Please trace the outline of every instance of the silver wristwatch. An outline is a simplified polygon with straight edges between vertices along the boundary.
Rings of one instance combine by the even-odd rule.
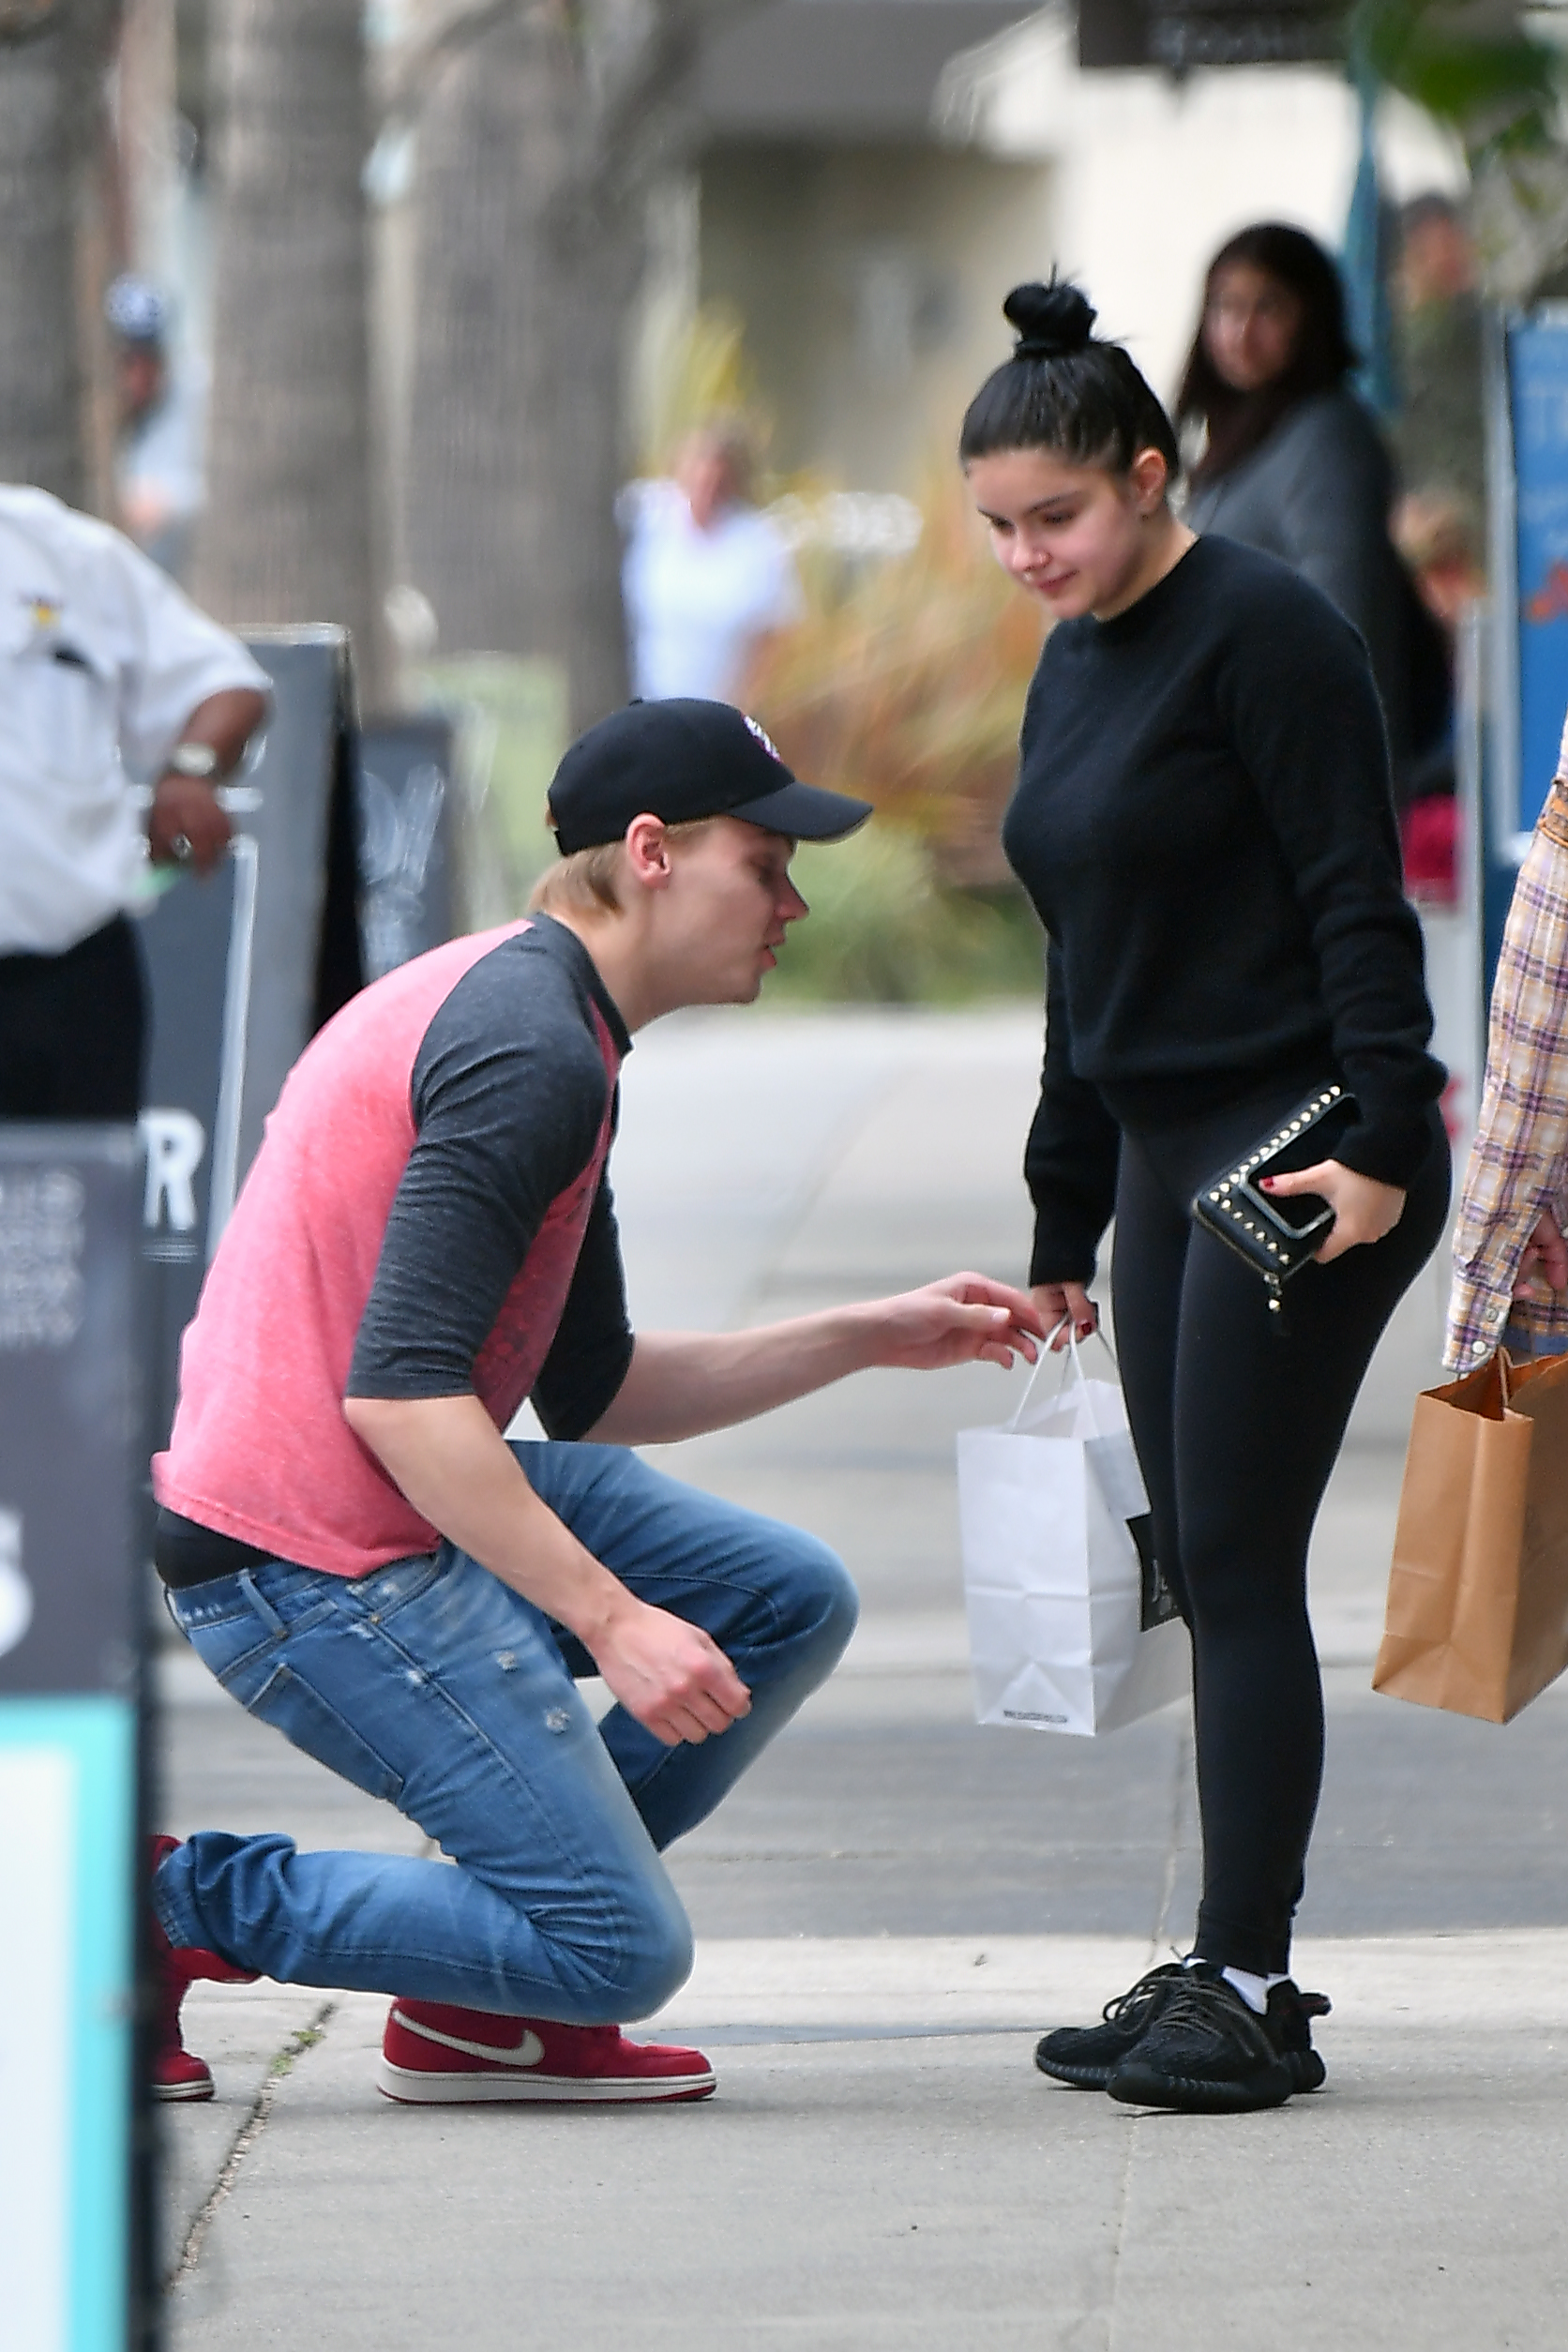
[[[216,776],[220,765],[219,753],[209,744],[190,741],[176,744],[164,764],[164,772],[198,779],[210,780]]]

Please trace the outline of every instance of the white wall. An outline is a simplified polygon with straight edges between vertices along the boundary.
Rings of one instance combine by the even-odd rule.
[[[1203,272],[1217,245],[1246,223],[1274,217],[1307,228],[1335,250],[1341,240],[1356,164],[1357,123],[1353,94],[1336,71],[1315,68],[1231,68],[1196,72],[1181,84],[1155,71],[1079,71],[1071,19],[1055,7],[949,68],[949,88],[978,146],[1002,158],[1050,163],[1049,215],[1041,224],[1040,273],[1053,261],[1085,286],[1100,311],[1099,332],[1122,339],[1162,395],[1171,394],[1194,330]],[[1389,194],[1397,202],[1430,187],[1454,191],[1464,186],[1464,165],[1453,142],[1406,101],[1388,98],[1380,112],[1380,159]],[[1005,351],[1005,328],[998,320],[997,356]]]

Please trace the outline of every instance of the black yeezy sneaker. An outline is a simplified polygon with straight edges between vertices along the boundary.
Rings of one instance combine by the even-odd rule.
[[[1311,2045],[1310,2021],[1331,2014],[1332,2005],[1326,1995],[1301,1992],[1292,1981],[1286,1980],[1270,1988],[1265,2024],[1270,2038],[1292,2072],[1294,2091],[1308,2092],[1320,2088],[1327,2075],[1322,2057]]]
[[[1115,2069],[1105,2087],[1111,2097],[1124,2103],[1199,2113],[1244,2112],[1282,2104],[1298,2087],[1296,2071],[1271,2031],[1269,2019],[1257,2013],[1216,1967],[1197,1961],[1183,1971],[1183,1980],[1166,1995],[1158,2014],[1131,2053]]]
[[[1106,2005],[1100,2024],[1081,2028],[1059,2028],[1044,2036],[1035,2048],[1035,2063],[1041,2072],[1076,2088],[1105,2089],[1117,2066],[1132,2052],[1185,1971],[1181,1962],[1172,1962],[1147,1972],[1128,1990]]]

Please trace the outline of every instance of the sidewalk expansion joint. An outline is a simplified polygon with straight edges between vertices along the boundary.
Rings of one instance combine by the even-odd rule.
[[[273,2056],[265,2074],[232,2144],[212,2190],[192,2221],[176,2262],[162,2283],[165,2295],[173,2292],[195,2270],[211,2224],[233,2188],[247,2157],[264,2130],[280,2086],[301,2056],[321,2040],[338,2004],[330,1999],[324,2001],[310,2021],[292,2034]]]

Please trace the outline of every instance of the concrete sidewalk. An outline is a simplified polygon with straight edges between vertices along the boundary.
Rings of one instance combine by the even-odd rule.
[[[220,2083],[212,2107],[170,2114],[172,2329],[180,2352],[282,2344],[565,2347],[611,2334],[635,2346],[731,2344],[1107,2347],[1107,2352],[1272,2352],[1274,2345],[1557,2345],[1568,2268],[1560,2219],[1568,2066],[1568,1885],[1560,1854],[1568,1703],[1552,1692],[1505,1731],[1386,1702],[1368,1691],[1410,1395],[1434,1377],[1442,1276],[1421,1282],[1384,1345],[1323,1516],[1314,1558],[1314,1606],[1328,1669],[1331,1756],[1297,1974],[1333,1995],[1327,2091],[1270,2115],[1224,2120],[1146,2117],[1044,2083],[1029,2061],[1040,2028],[1086,2016],[1190,1929],[1196,1884],[1188,1729],[1179,1710],[1095,1744],[976,1729],[968,1698],[951,1465],[954,1428],[1004,1417],[1017,1387],[991,1366],[942,1376],[869,1375],[753,1425],[667,1452],[676,1473],[811,1526],[838,1546],[862,1585],[866,1619],[843,1669],[672,1864],[701,1937],[696,1972],[658,2027],[705,2043],[719,2062],[719,2097],[694,2109],[571,2112],[396,2110],[370,2088],[384,2002],[279,1988],[198,1988],[187,2013]],[[637,1318],[643,1325],[752,1321],[972,1264],[1018,1277],[1027,1231],[1016,1168],[1038,1069],[1037,1018],[994,1015],[691,1016],[647,1034],[628,1065],[616,1176]],[[286,1829],[305,1843],[418,1848],[406,1823],[334,1782],[233,1709],[185,1653],[169,1658],[168,1826]]]

